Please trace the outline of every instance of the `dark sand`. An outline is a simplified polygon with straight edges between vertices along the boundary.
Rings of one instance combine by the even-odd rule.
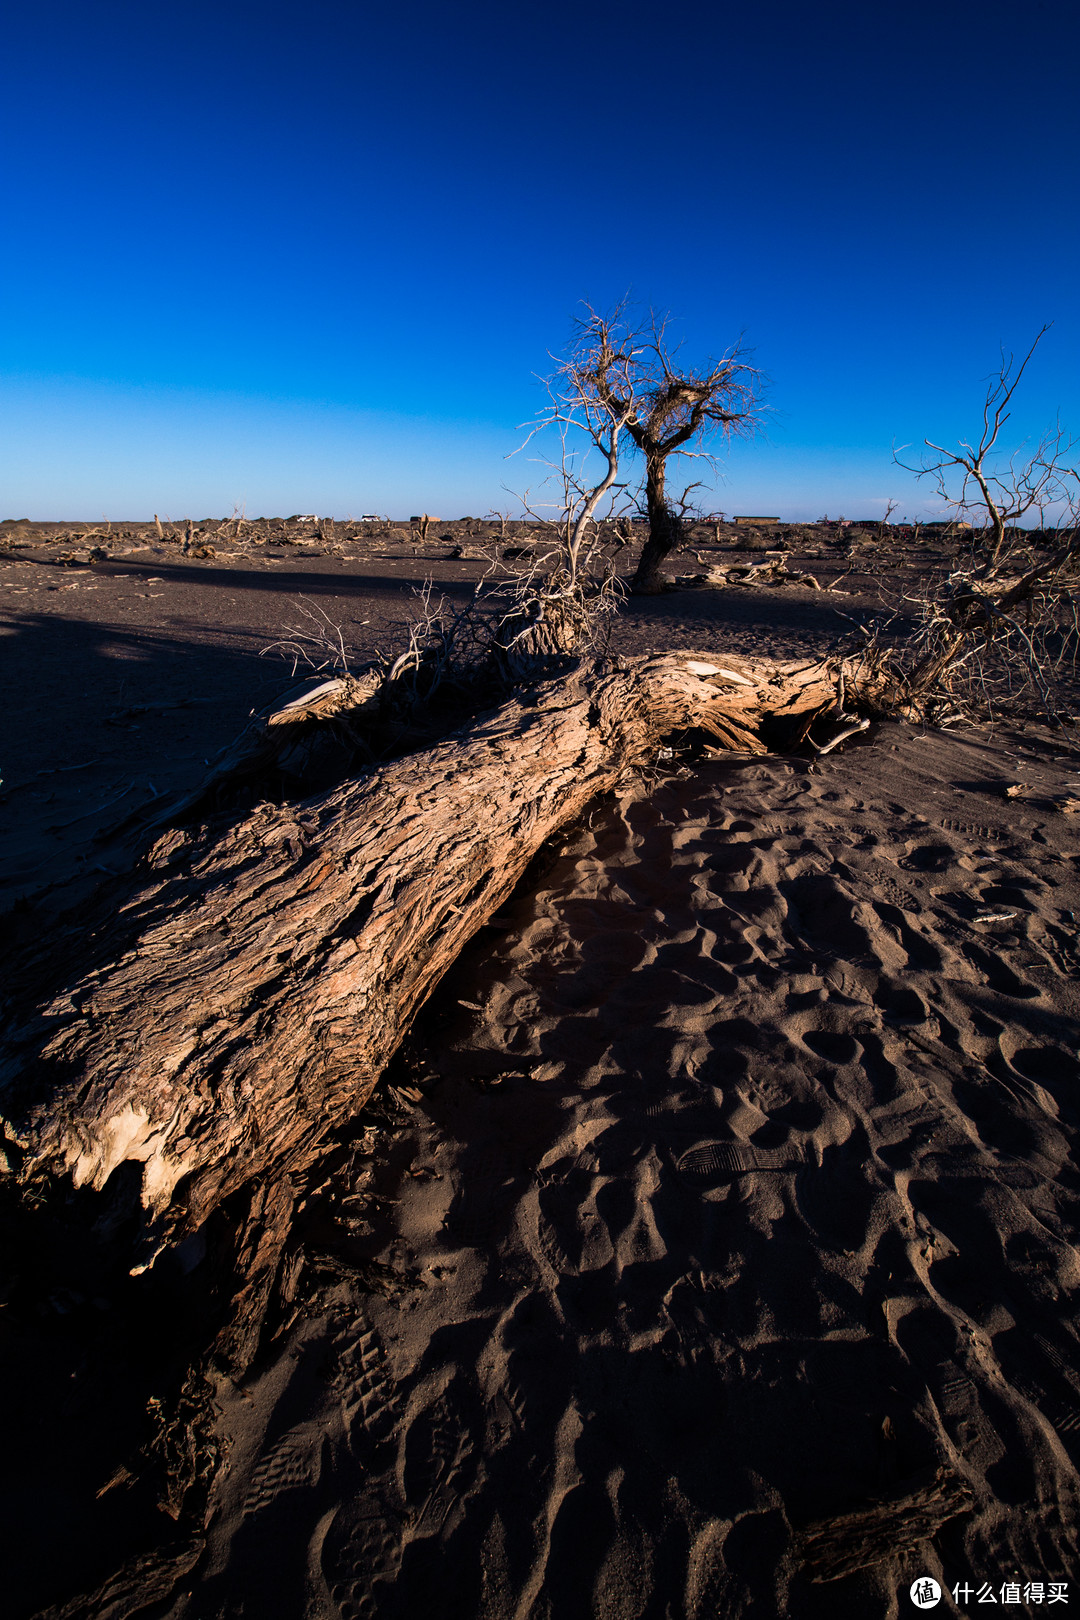
[[[142,1341],[109,1301],[14,1299],[0,1314],[11,1414],[4,1476],[9,1614],[193,1620],[413,1620],[650,1620],[909,1615],[909,1582],[1026,1582],[1077,1582],[1080,1432],[1077,920],[1080,916],[1080,817],[1066,809],[1080,765],[1069,733],[979,725],[943,733],[886,723],[817,763],[783,758],[702,763],[598,804],[468,949],[423,1013],[404,1056],[299,1220],[296,1301],[242,1389],[219,1382],[214,1427],[229,1459],[195,1524],[161,1511],[146,1409],[172,1322],[162,1305]],[[404,581],[425,573],[460,591],[478,564],[409,560],[408,547],[368,543],[355,551],[178,559],[175,545],[73,571],[21,552],[6,566],[4,856],[18,932],[38,925],[120,854],[92,835],[128,806],[198,782],[208,758],[293,680],[258,650],[291,623],[298,593],[322,604],[360,653],[397,643],[411,608]],[[821,652],[876,600],[789,589],[682,593],[627,604],[614,638],[617,648]],[[827,1583],[811,1581],[800,1531],[884,1503],[885,1542],[849,1526],[833,1538],[866,1565]],[[942,1465],[969,1494],[968,1510],[920,1529],[910,1501]]]

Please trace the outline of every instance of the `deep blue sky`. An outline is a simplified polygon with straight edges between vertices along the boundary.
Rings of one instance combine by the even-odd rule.
[[[929,515],[935,501],[890,465],[891,443],[975,431],[983,383],[1002,345],[1022,349],[1052,319],[1013,422],[1019,439],[1061,414],[1080,432],[1076,76],[1080,14],[1073,0],[756,3],[447,4],[248,0],[42,0],[8,13],[4,31],[0,516],[81,517],[295,512],[480,514],[537,478],[534,468],[502,459],[542,400],[533,377],[565,341],[578,299],[608,304],[624,292],[674,313],[690,354],[720,353],[743,331],[772,382],[769,439],[737,448],[710,506],[793,516],[875,513],[890,495]]]

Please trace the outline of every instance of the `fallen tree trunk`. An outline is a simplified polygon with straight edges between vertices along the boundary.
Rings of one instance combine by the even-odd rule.
[[[222,829],[170,830],[149,851],[138,884],[80,944],[78,970],[13,1033],[0,1068],[10,1153],[23,1184],[70,1176],[76,1186],[102,1189],[122,1164],[141,1178],[143,1265],[161,1246],[197,1231],[222,1201],[243,1188],[254,1188],[256,1214],[272,1206],[274,1230],[287,1223],[290,1206],[279,1187],[314,1161],[332,1133],[365,1103],[420,1004],[472,935],[503,902],[542,843],[673,733],[701,727],[725,748],[763,753],[770,724],[797,740],[821,712],[837,710],[867,673],[851,663],[790,665],[677,655],[588,666],[515,698],[458,734],[295,806],[260,806]],[[275,1240],[250,1239],[250,1273],[273,1273]]]

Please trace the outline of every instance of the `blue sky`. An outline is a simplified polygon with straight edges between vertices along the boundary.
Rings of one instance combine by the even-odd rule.
[[[1053,320],[1016,407],[1012,438],[1035,436],[1058,414],[1080,432],[1075,72],[1080,16],[1072,0],[794,3],[532,5],[165,0],[46,1],[8,14],[4,55],[0,368],[0,516],[96,518],[292,512],[481,514],[536,479],[535,469],[504,457],[543,400],[534,379],[565,341],[579,299],[607,306],[625,292],[672,313],[691,357],[721,352],[742,332],[771,381],[769,437],[734,449],[709,507],[801,517],[875,514],[890,496],[929,516],[936,502],[891,465],[891,444],[975,431],[984,382],[1002,345],[1023,351],[1042,323]]]

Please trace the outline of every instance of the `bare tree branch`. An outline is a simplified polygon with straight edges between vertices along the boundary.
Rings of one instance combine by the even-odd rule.
[[[984,514],[985,543],[983,565],[990,572],[1001,565],[1009,542],[1009,531],[1034,509],[1041,515],[1046,508],[1064,503],[1068,469],[1062,464],[1075,445],[1059,424],[1046,432],[1034,450],[1025,456],[1019,450],[1002,460],[996,446],[1011,415],[1010,406],[1018,386],[1040,342],[1050,328],[1043,325],[1018,367],[1014,355],[1002,355],[1000,370],[987,389],[982,410],[982,433],[976,443],[961,439],[953,450],[927,439],[923,441],[929,453],[916,464],[905,462],[894,451],[894,462],[906,470],[931,481],[942,501],[959,516],[974,513]]]
[[[667,337],[667,319],[652,312],[643,322],[631,319],[625,300],[608,315],[586,304],[584,314],[576,319],[570,347],[553,380],[559,408],[542,419],[533,431],[560,421],[577,424],[605,456],[616,451],[623,435],[645,462],[640,502],[650,527],[632,588],[651,593],[664,588],[661,561],[683,542],[686,506],[669,498],[666,488],[667,460],[674,455],[698,457],[716,465],[710,452],[700,447],[712,435],[749,436],[760,426],[763,377],[747,361],[739,343],[721,359],[696,368],[682,364]],[[611,467],[605,490],[615,485]]]
[[[924,439],[930,455],[914,466],[893,455],[898,465],[932,481],[941,499],[957,514],[981,514],[969,559],[955,556],[937,587],[924,593],[915,604],[919,619],[915,656],[904,673],[913,701],[949,691],[958,674],[977,679],[985,697],[996,684],[1014,699],[1026,689],[1052,717],[1060,712],[1051,677],[1078,651],[1076,597],[1080,589],[1080,474],[1066,459],[1075,444],[1057,422],[1031,451],[1017,450],[1006,457],[997,447],[1019,382],[1048,327],[1042,327],[1020,364],[1003,354],[999,372],[986,391],[979,441],[959,440],[955,451]],[[1021,520],[1035,510],[1039,515],[1039,529],[1023,528]],[[1046,512],[1056,508],[1061,516],[1052,531],[1045,528]]]

